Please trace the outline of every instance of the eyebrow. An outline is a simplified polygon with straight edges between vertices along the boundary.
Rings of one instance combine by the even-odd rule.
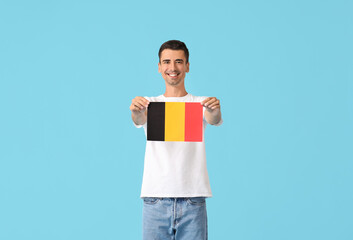
[[[163,59],[162,62],[168,62],[171,60],[169,59]],[[183,62],[185,60],[181,59],[177,59],[174,61],[179,61]]]

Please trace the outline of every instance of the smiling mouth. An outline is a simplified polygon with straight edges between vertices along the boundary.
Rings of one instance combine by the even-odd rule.
[[[180,73],[166,73],[168,76],[173,77],[177,77]]]

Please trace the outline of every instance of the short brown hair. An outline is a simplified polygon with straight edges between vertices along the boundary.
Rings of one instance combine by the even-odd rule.
[[[189,53],[188,49],[185,44],[185,43],[178,40],[170,40],[162,44],[160,48],[158,54],[159,58],[159,62],[160,60],[161,54],[163,50],[167,49],[176,50],[183,50],[186,58],[186,63],[188,63],[189,59]]]

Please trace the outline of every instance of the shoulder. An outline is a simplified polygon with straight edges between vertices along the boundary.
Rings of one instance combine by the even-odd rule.
[[[201,102],[207,98],[207,96],[195,96],[190,94],[190,101],[195,102]]]
[[[163,95],[159,95],[161,96],[156,96],[152,97],[144,96],[145,100],[146,99],[150,102],[158,102],[163,100]]]

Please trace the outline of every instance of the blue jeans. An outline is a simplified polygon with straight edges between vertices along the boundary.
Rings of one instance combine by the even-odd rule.
[[[186,198],[143,198],[143,240],[208,240],[207,223],[206,201],[204,197]]]

